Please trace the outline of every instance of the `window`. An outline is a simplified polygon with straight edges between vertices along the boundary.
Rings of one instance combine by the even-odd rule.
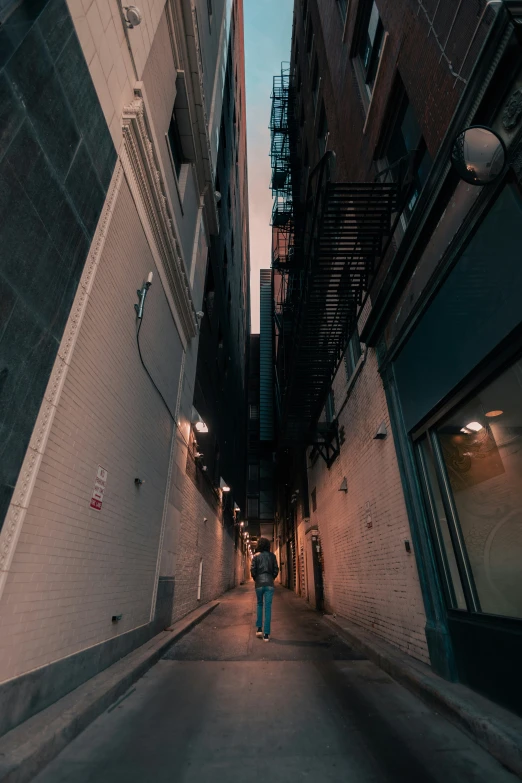
[[[307,29],[306,44],[306,52],[309,57],[312,51],[313,45],[313,29],[310,17],[308,15],[307,23],[308,31]]]
[[[335,412],[334,395],[333,390],[330,390],[327,399],[325,406],[325,412],[326,420],[328,423],[332,422],[335,418]]]
[[[13,12],[22,2],[24,0],[0,0],[0,26],[5,23],[7,19]]]
[[[408,167],[408,153],[414,154],[413,167],[413,182],[408,202],[404,211],[404,220],[408,220],[415,205],[431,168],[431,158],[429,154],[419,125],[401,80],[398,78],[390,100],[390,104],[392,113],[387,122],[388,129],[385,143],[386,153],[386,160],[383,167],[391,167],[390,172],[391,179],[397,179],[400,173],[404,174]]]
[[[350,340],[345,355],[345,365],[347,382],[350,380],[355,370],[362,353],[359,336],[357,330],[356,330]]]
[[[179,131],[179,127],[176,116],[176,107],[174,107],[168,131],[168,140],[174,168],[177,177],[179,180],[182,164],[186,162],[182,147],[181,139]]]
[[[314,488],[311,493],[312,510],[315,512],[317,509],[317,504],[316,489]]]
[[[259,466],[256,464],[250,464],[248,467],[248,479],[252,481],[257,481],[259,478]]]
[[[205,292],[205,299],[206,311],[209,318],[211,318],[214,309],[215,287],[213,274],[211,265],[210,250],[207,257],[207,267],[208,271]]]
[[[320,116],[318,127],[318,132],[317,134],[318,138],[319,156],[322,157],[325,152],[327,147],[328,137],[328,127],[327,123],[324,102],[321,107],[321,111]]]
[[[364,2],[362,8],[362,12],[359,45],[357,54],[362,69],[365,87],[368,96],[370,97],[373,91],[384,40],[384,30],[376,3]]]
[[[259,419],[259,406],[256,404],[250,404],[249,407],[249,417],[251,420],[255,420]]]
[[[522,618],[522,465],[522,359],[518,361],[436,425],[419,446],[421,470],[431,502],[426,503],[431,512],[434,535],[451,606],[505,617]]]
[[[348,5],[348,0],[337,0],[337,5],[343,22],[345,22],[347,13]]]
[[[316,57],[314,64],[312,79],[312,94],[314,110],[317,108],[317,101],[318,97],[320,80],[319,76],[319,72],[318,63]]]
[[[247,497],[247,515],[249,519],[255,519],[259,518],[259,497]]]

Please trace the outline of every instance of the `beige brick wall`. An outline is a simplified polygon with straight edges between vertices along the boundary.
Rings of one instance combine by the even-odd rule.
[[[309,473],[309,490],[317,489],[317,512],[311,510],[312,522],[318,523],[324,554],[325,600],[327,610],[348,618],[421,660],[428,662],[427,648],[424,631],[425,617],[414,554],[407,554],[403,541],[411,537],[384,391],[378,370],[375,352],[369,349],[366,361],[339,419],[339,424],[345,428],[345,442],[341,449],[341,454],[329,470],[320,457]],[[338,412],[347,394],[344,362],[334,383],[335,404]],[[389,433],[385,440],[374,440],[374,435],[384,419]],[[348,483],[348,493],[338,491],[344,476]],[[367,526],[368,504],[372,527]]]
[[[0,607],[0,679],[6,679],[149,622],[154,588],[173,422],[141,366],[137,350],[133,306],[138,288],[154,264],[126,182],[121,188],[100,263],[16,551]],[[182,352],[182,346],[157,275],[148,296],[142,331],[142,348],[148,367],[173,410],[176,403]],[[101,512],[89,507],[98,465],[109,471]],[[124,614],[117,627],[110,622],[113,614]],[[133,483],[136,476],[146,481],[138,490]]]
[[[126,33],[121,17],[118,0],[68,0],[69,9],[108,125],[117,150],[122,140],[121,121],[123,107],[132,100],[134,83],[141,79],[164,7],[166,0],[141,0],[137,3],[144,16],[141,24]]]

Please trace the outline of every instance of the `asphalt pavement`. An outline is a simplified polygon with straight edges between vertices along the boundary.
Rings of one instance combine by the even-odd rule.
[[[519,780],[457,728],[440,717],[376,666],[348,647],[305,603],[284,588],[278,588],[274,597],[271,641],[267,644],[255,636],[255,596],[252,583],[227,593],[213,612],[169,650],[165,657],[75,740],[35,779],[34,783],[230,783],[265,780],[269,783],[308,781],[324,783],[512,783]]]

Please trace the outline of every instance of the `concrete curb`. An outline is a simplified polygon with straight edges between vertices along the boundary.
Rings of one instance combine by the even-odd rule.
[[[85,683],[52,705],[9,732],[0,739],[0,783],[27,783],[53,759],[81,732],[120,697],[158,661],[171,646],[215,609],[220,601],[214,601],[201,607]]]
[[[416,695],[429,706],[456,725],[512,772],[522,779],[522,719],[461,684],[448,682],[432,672],[429,667],[415,660],[346,619],[324,615],[323,621],[351,646],[374,662],[394,679]]]

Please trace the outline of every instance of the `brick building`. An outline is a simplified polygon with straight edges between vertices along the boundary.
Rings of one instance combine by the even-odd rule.
[[[516,457],[522,401],[520,382],[520,313],[512,310],[521,288],[516,231],[522,205],[519,181],[522,53],[518,35],[519,9],[514,2],[395,0],[295,0],[291,59],[274,81],[272,131],[275,322],[275,393],[279,415],[277,523],[282,543],[283,580],[313,603],[354,621],[452,679],[459,679],[519,711],[520,699],[512,694],[522,642],[522,584],[514,562],[522,555],[519,518],[520,468]],[[484,180],[479,180],[476,148],[491,150]],[[469,126],[482,126],[460,137]]]
[[[233,291],[227,339],[239,420],[246,419],[245,374],[248,333],[248,264],[243,29],[242,0],[142,0],[137,11],[116,0],[49,0],[38,3],[1,1],[0,6],[0,85],[2,112],[0,159],[0,272],[2,305],[0,316],[0,425],[2,432],[0,474],[0,734],[43,708],[191,610],[233,586],[242,575],[244,558],[221,488],[196,459],[194,433],[201,422],[194,407],[199,343],[206,341],[204,302],[207,268],[216,268],[215,248],[232,239]],[[244,452],[245,426],[236,431],[237,453]],[[228,478],[239,501],[245,480]],[[220,202],[219,180],[230,183]],[[226,293],[216,308],[227,311]]]

